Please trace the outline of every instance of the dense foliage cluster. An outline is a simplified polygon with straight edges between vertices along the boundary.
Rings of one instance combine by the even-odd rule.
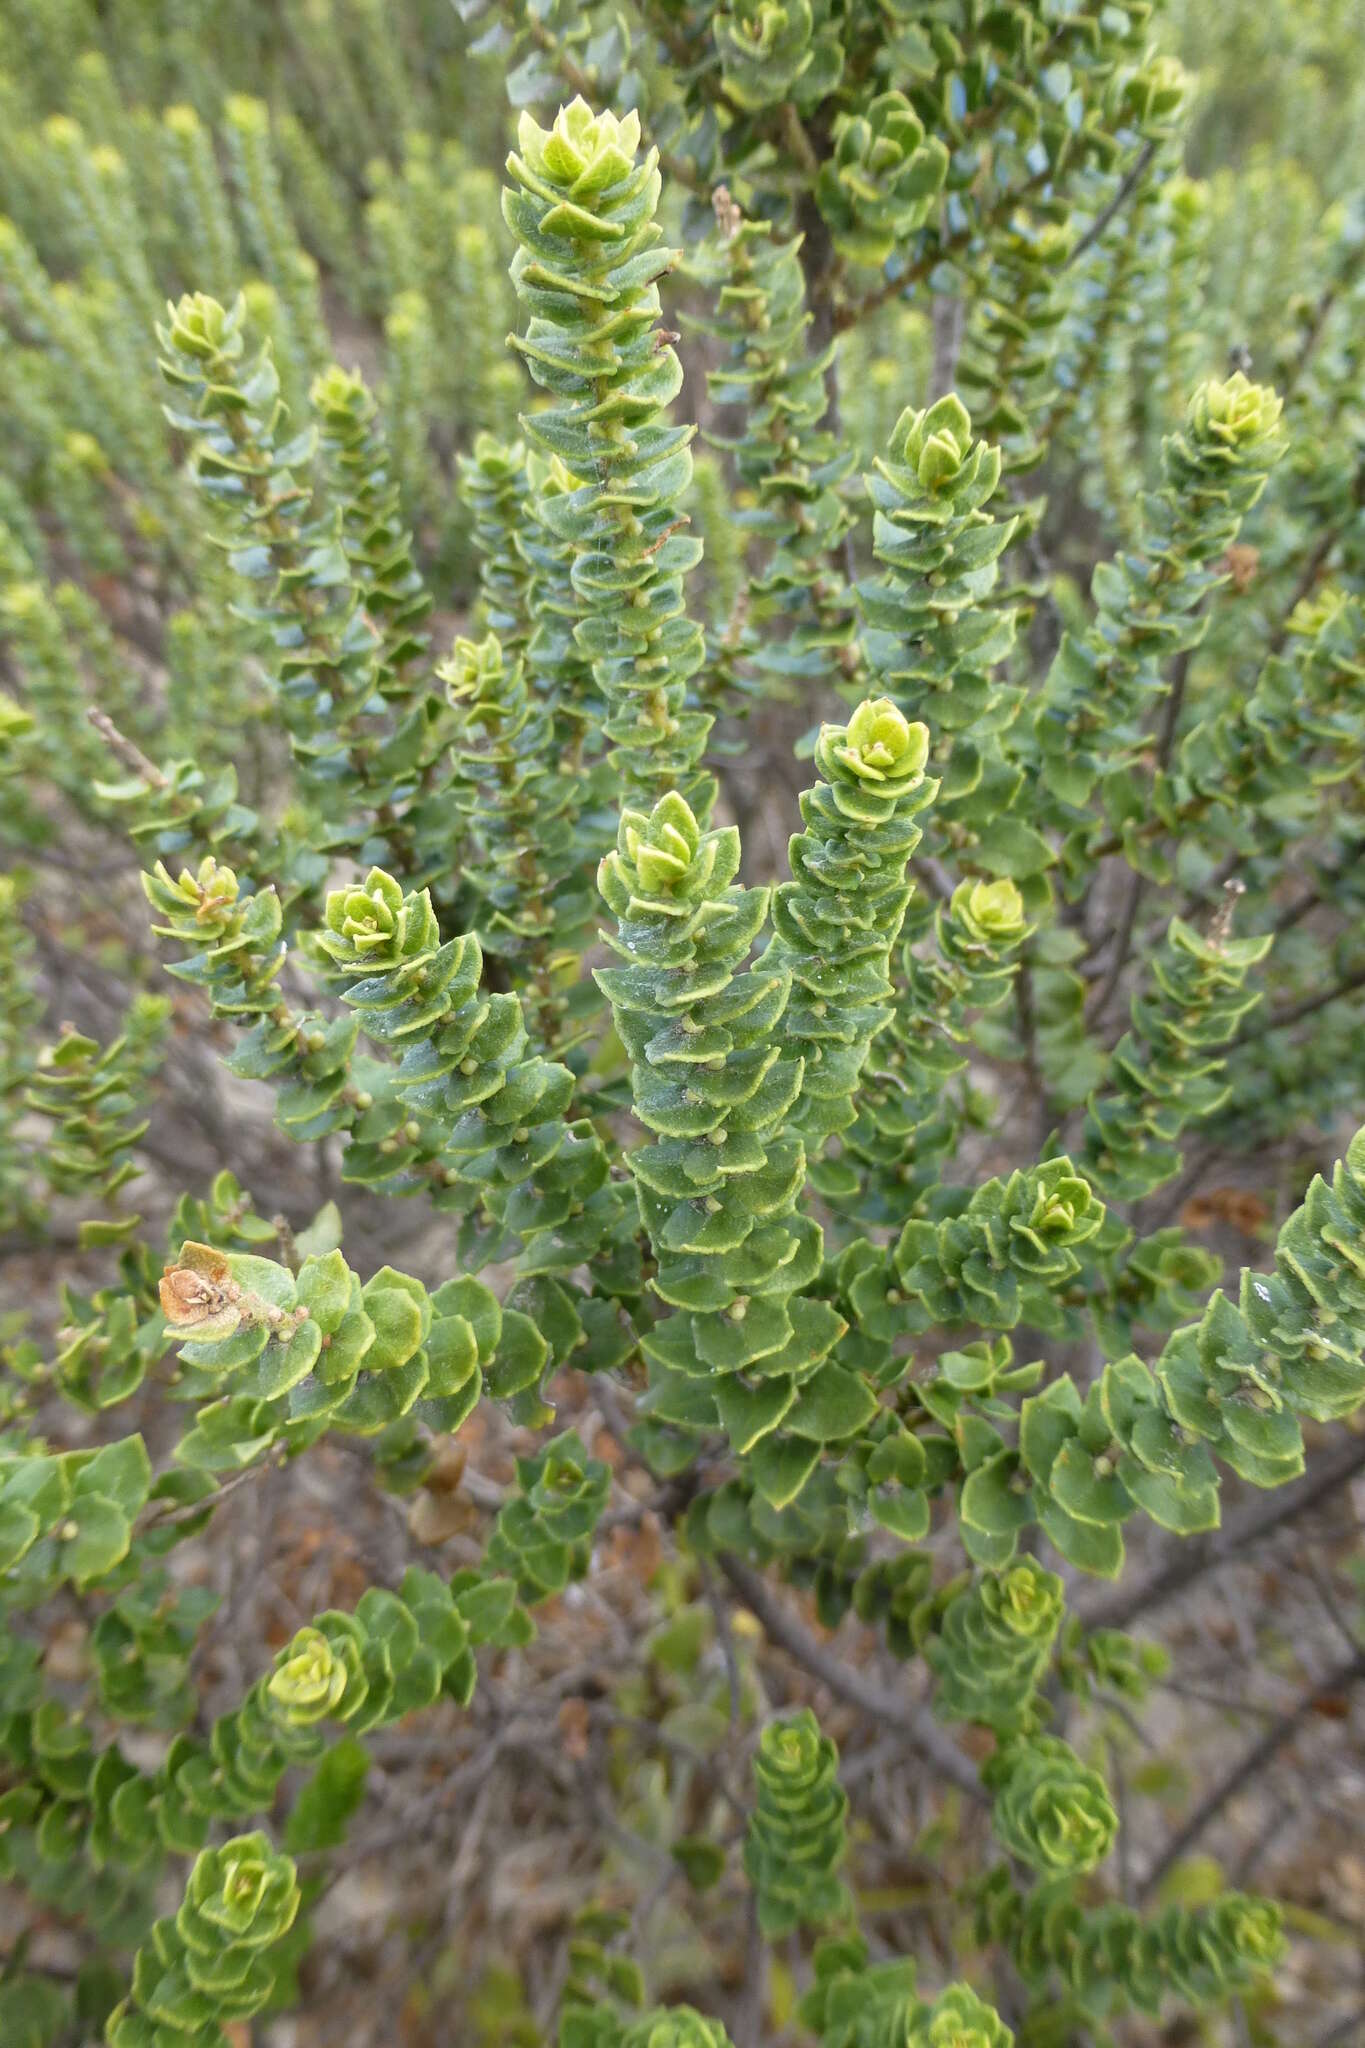
[[[1096,1619],[1085,1585],[1219,1528],[1226,1495],[1285,1488],[1365,1405],[1365,215],[1332,207],[1263,351],[1224,353],[1209,269],[1242,215],[1182,166],[1189,89],[1153,0],[884,0],[423,0],[209,8],[0,4],[0,779],[0,1228],[6,1257],[69,1256],[56,1311],[28,1289],[0,1333],[0,1895],[80,1933],[76,1963],[50,1969],[28,1935],[0,1954],[0,2039],[19,2048],[225,2048],[256,2015],[306,2004],[311,1926],[382,1742],[471,1701],[591,1588],[609,1531],[648,1514],[660,1532],[659,1612],[718,1615],[741,1779],[690,1718],[571,1670],[561,1704],[612,1713],[724,1794],[652,1852],[702,1922],[718,1902],[747,1942],[732,2003],[633,1945],[642,1920],[584,1900],[546,2013],[566,2048],[722,2048],[773,2033],[837,2048],[1049,2048],[1128,2041],[1131,2014],[1263,2027],[1286,1938],[1278,1906],[1233,1884],[1134,1884],[1113,1744],[1165,1665],[1157,1647]],[[379,1491],[425,1502],[428,1558],[235,1652],[232,1704],[206,1711],[202,1647],[216,1600],[195,1560],[230,1494],[344,1449]],[[890,1724],[935,1793],[953,1947],[898,1954],[864,1912],[858,1811],[810,1684]],[[1220,1175],[1255,1195],[1275,1157],[1282,1214],[1229,1270],[1185,1204]],[[262,1115],[316,1172],[317,1200],[239,1181],[232,1126]],[[780,1714],[739,1670],[740,1615],[805,1666]],[[441,1520],[490,1415],[517,1455],[461,1523]],[[855,1615],[893,1662],[873,1681],[813,1632]],[[211,1131],[218,1170],[187,1187],[166,1107]],[[51,1655],[58,1623],[79,1634],[75,1669]],[[519,117],[500,176],[504,85]]]

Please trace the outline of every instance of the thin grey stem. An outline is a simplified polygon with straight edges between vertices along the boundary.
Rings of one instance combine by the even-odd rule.
[[[1149,1899],[1170,1870],[1189,1852],[1246,1784],[1252,1782],[1293,1738],[1315,1711],[1323,1697],[1355,1682],[1365,1673],[1365,1650],[1360,1650],[1307,1691],[1293,1707],[1275,1721],[1209,1791],[1152,1866],[1140,1885],[1139,1897]]]
[[[760,1575],[733,1555],[723,1554],[718,1561],[722,1570],[769,1637],[831,1691],[866,1712],[883,1725],[896,1727],[919,1753],[962,1791],[981,1804],[990,1803],[974,1765],[941,1729],[929,1711],[887,1691],[847,1661],[819,1644],[789,1610],[774,1596]]]
[[[1069,254],[1063,267],[1070,267],[1101,237],[1112,221],[1129,201],[1151,162],[1157,147],[1156,142],[1149,140],[1144,146],[1113,196]]]

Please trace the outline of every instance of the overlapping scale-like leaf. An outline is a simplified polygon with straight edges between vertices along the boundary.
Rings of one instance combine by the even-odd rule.
[[[1207,937],[1176,917],[1149,964],[1149,981],[1133,999],[1132,1028],[1114,1047],[1107,1084],[1090,1102],[1079,1164],[1109,1199],[1131,1200],[1150,1194],[1181,1169],[1176,1140],[1188,1123],[1213,1114],[1227,1098],[1223,1051],[1260,996],[1244,987],[1248,972],[1269,954],[1273,934],[1239,940],[1230,936],[1222,919]]]
[[[686,615],[682,578],[700,557],[700,544],[686,534],[679,503],[691,475],[690,428],[667,425],[664,414],[681,385],[681,366],[660,329],[657,281],[674,260],[654,219],[661,184],[654,150],[639,157],[639,116],[594,115],[581,98],[560,111],[549,131],[523,113],[503,208],[519,244],[511,275],[530,322],[515,344],[551,403],[525,418],[527,436],[584,482],[541,508],[553,532],[572,544],[577,642],[591,663],[606,710],[604,728],[628,801],[648,800],[676,786],[705,812],[714,788],[699,766],[710,718],[687,704],[687,685],[704,658],[702,631]]]
[[[986,1775],[995,1792],[991,1823],[997,1838],[1008,1854],[1048,1876],[1082,1873],[1097,1866],[1109,1854],[1119,1823],[1102,1776],[1084,1766],[1067,1743],[1044,1735],[1032,1735],[1005,1745],[990,1762]]]
[[[789,974],[793,986],[783,1030],[804,1062],[800,1097],[793,1122],[815,1149],[830,1133],[847,1128],[855,1115],[855,1095],[873,1040],[891,1018],[890,958],[911,894],[905,871],[921,835],[914,815],[931,801],[937,785],[924,774],[930,736],[923,725],[909,723],[888,699],[868,699],[856,709],[847,727],[823,726],[814,755],[822,778],[800,798],[806,830],[789,843],[792,880],[777,887],[772,906],[774,937],[760,964]]]
[[[1225,381],[1210,380],[1193,393],[1182,426],[1163,443],[1163,485],[1144,499],[1139,549],[1100,566],[1091,584],[1098,614],[1089,632],[1064,635],[1034,713],[1032,731],[1044,780],[1061,806],[1085,804],[1099,776],[1121,769],[1142,745],[1144,716],[1169,688],[1164,666],[1173,656],[1197,645],[1208,625],[1202,603],[1226,572],[1218,567],[1282,451],[1279,397],[1237,371]]]
[[[724,350],[720,367],[708,373],[708,388],[724,422],[709,438],[731,453],[745,501],[734,515],[738,527],[766,550],[741,591],[738,617],[731,617],[707,664],[743,690],[752,672],[765,691],[782,695],[795,684],[854,686],[861,665],[843,543],[852,519],[841,487],[854,465],[854,454],[830,428],[827,381],[834,345],[813,352],[807,345],[811,318],[800,257],[801,239],[780,239],[767,221],[746,219],[724,186],[715,193],[716,234],[696,263],[714,298],[714,311],[695,322]]]
[[[823,1736],[813,1714],[807,1709],[765,1727],[754,1760],[756,1799],[745,1844],[745,1869],[757,1897],[760,1926],[771,1939],[799,1927],[826,1924],[846,1910],[847,1894],[837,1872],[845,1852],[846,1796],[838,1781],[838,1752],[830,1738]]]
[[[980,1721],[1002,1732],[1028,1725],[1035,1693],[1044,1675],[1062,1619],[1064,1602],[1062,1581],[1026,1558],[999,1574],[985,1574],[948,1603],[937,1634],[928,1640],[925,1653],[938,1678],[937,1710],[944,1719]]]
[[[347,1159],[354,1177],[432,1186],[436,1203],[470,1214],[469,1246],[485,1258],[501,1236],[513,1231],[526,1244],[530,1271],[566,1270],[601,1251],[618,1231],[623,1208],[600,1141],[588,1125],[566,1121],[574,1086],[568,1069],[530,1053],[518,996],[482,993],[482,950],[472,933],[443,943],[428,891],[406,892],[384,872],[374,869],[362,884],[332,892],[317,941],[364,1032],[398,1059],[392,1085],[393,1110],[373,1132],[362,1121]],[[479,1237],[479,1218],[495,1232],[487,1243]]]

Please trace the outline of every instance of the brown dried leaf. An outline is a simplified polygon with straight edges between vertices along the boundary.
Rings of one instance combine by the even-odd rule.
[[[1234,542],[1227,548],[1221,564],[1238,592],[1243,593],[1250,588],[1256,579],[1260,558],[1260,549],[1245,542]]]
[[[599,1430],[594,1438],[592,1448],[594,1456],[602,1460],[613,1473],[618,1472],[624,1460],[625,1454],[621,1446],[609,1430],[604,1428]]]
[[[84,1621],[72,1619],[57,1625],[49,1637],[43,1660],[44,1674],[56,1682],[76,1682],[88,1676],[90,1670],[89,1633]]]
[[[468,1497],[457,1493],[421,1491],[413,1500],[408,1511],[408,1529],[415,1541],[427,1546],[439,1545],[457,1534],[470,1529],[476,1519],[476,1511]]]
[[[177,1263],[166,1267],[159,1284],[160,1304],[168,1322],[177,1329],[195,1331],[199,1341],[218,1341],[233,1333],[241,1319],[241,1311],[236,1305],[241,1292],[234,1282],[227,1259],[212,1247],[190,1241],[182,1245]]]
[[[1206,1190],[1186,1203],[1179,1219],[1186,1229],[1201,1230],[1219,1222],[1228,1224],[1250,1237],[1261,1237],[1269,1225],[1270,1211],[1263,1199],[1252,1190],[1225,1186]]]
[[[569,1697],[561,1703],[557,1718],[565,1753],[573,1762],[585,1761],[589,1751],[590,1735],[590,1717],[587,1703],[579,1697]]]
[[[452,1494],[459,1489],[467,1466],[468,1452],[463,1442],[453,1438],[443,1438],[434,1448],[430,1464],[422,1480],[422,1487],[429,1492],[439,1494]]]
[[[609,1534],[606,1551],[606,1562],[609,1569],[625,1569],[641,1585],[648,1584],[659,1568],[663,1554],[660,1527],[657,1516],[646,1514],[636,1528],[620,1523]]]

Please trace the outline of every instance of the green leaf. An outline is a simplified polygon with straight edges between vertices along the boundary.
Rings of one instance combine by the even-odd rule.
[[[768,1436],[756,1446],[749,1459],[749,1474],[760,1495],[775,1509],[785,1508],[795,1500],[819,1462],[821,1451],[819,1442],[783,1436]]]
[[[870,1421],[877,1411],[876,1399],[861,1377],[832,1363],[827,1363],[799,1387],[796,1400],[784,1418],[784,1429],[820,1444],[851,1438]]]
[[[980,832],[974,854],[979,864],[991,873],[1020,880],[1040,873],[1055,862],[1056,854],[1047,839],[1033,827],[1016,818],[997,818]]]
[[[370,1761],[364,1746],[352,1737],[344,1737],[331,1748],[300,1791],[289,1814],[283,1834],[283,1846],[288,1853],[297,1854],[338,1846],[345,1838],[348,1823],[363,1801]]]
[[[1114,1579],[1120,1575],[1124,1559],[1123,1537],[1118,1526],[1076,1521],[1055,1503],[1048,1500],[1039,1506],[1038,1520],[1044,1532],[1062,1556],[1077,1568],[1097,1576]]]
[[[68,1525],[63,1525],[62,1570],[80,1587],[104,1576],[127,1555],[131,1537],[131,1522],[118,1503],[92,1493],[80,1495],[72,1502]],[[64,1535],[65,1526],[74,1525],[74,1531],[69,1538]]]
[[[978,1466],[964,1481],[959,1500],[960,1515],[965,1523],[990,1535],[1008,1536],[1023,1528],[1033,1519],[1033,1507],[1029,1487],[1018,1483],[1022,1476],[1017,1455],[1009,1451],[1004,1451]]]
[[[671,1845],[671,1854],[680,1865],[693,1889],[701,1893],[712,1889],[720,1880],[724,1873],[727,1859],[724,1851],[715,1843],[701,1836],[688,1836],[676,1839]]]
[[[83,1494],[99,1494],[115,1504],[130,1519],[140,1511],[147,1499],[151,1483],[151,1464],[141,1435],[133,1435],[102,1448],[82,1468],[76,1478],[73,1498],[78,1501]]]
[[[36,1514],[17,1501],[0,1501],[0,1571],[7,1571],[19,1562],[39,1536],[42,1526]]]
[[[457,1592],[455,1596],[455,1605],[474,1642],[479,1643],[497,1639],[511,1619],[517,1605],[516,1585],[510,1578],[493,1577],[481,1579]]]
[[[681,1676],[694,1670],[704,1649],[714,1633],[714,1621],[708,1606],[702,1603],[693,1603],[648,1632],[641,1646],[644,1657]]]
[[[498,1343],[502,1319],[502,1308],[492,1290],[475,1279],[462,1276],[443,1283],[431,1297],[436,1317],[461,1315],[473,1329],[477,1343],[479,1363],[486,1366]]]
[[[339,1248],[342,1241],[342,1215],[334,1200],[325,1202],[307,1226],[296,1234],[295,1244],[303,1260],[322,1259]]]
[[[550,1347],[527,1315],[515,1310],[504,1310],[496,1353],[485,1373],[486,1390],[496,1399],[505,1400],[537,1384],[549,1359]]]
[[[307,1257],[297,1276],[297,1298],[324,1332],[330,1333],[337,1328],[349,1308],[352,1288],[352,1275],[339,1249],[333,1249],[323,1254]]]
[[[734,1453],[741,1456],[749,1452],[767,1435],[779,1425],[796,1399],[796,1390],[790,1381],[779,1379],[766,1381],[751,1389],[735,1376],[718,1376],[714,1389],[714,1397],[721,1426],[726,1430]]]
[[[363,1290],[365,1310],[374,1325],[374,1340],[366,1355],[367,1370],[374,1372],[387,1372],[406,1365],[423,1341],[423,1319],[419,1305],[406,1290],[380,1285],[373,1279]]]

